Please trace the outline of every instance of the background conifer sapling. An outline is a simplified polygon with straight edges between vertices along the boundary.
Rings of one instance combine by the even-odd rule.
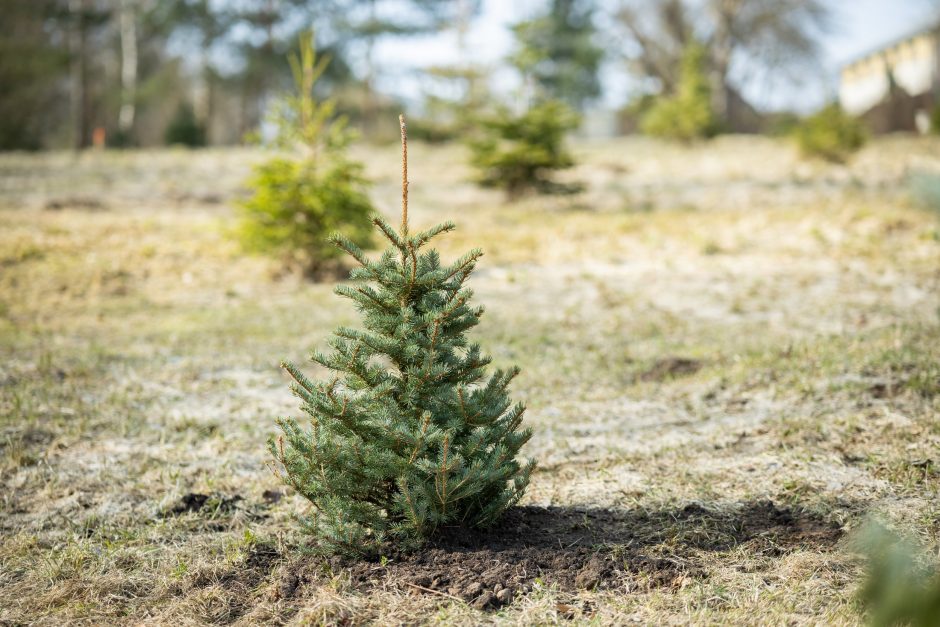
[[[688,46],[682,57],[678,84],[675,94],[660,97],[655,100],[651,107],[642,117],[641,126],[643,132],[651,136],[687,142],[713,137],[719,130],[718,119],[712,105],[712,90],[708,75],[707,51],[701,44],[695,43]]]
[[[206,146],[206,128],[199,123],[191,104],[185,101],[180,103],[164,134],[164,140],[167,145],[180,145],[193,148]]]
[[[843,110],[838,103],[831,103],[807,118],[796,128],[796,140],[801,153],[805,157],[815,157],[834,163],[845,163],[852,155],[863,147],[867,140],[867,134],[863,123]]]
[[[271,118],[277,129],[275,143],[287,156],[279,155],[256,167],[249,184],[254,194],[241,205],[241,220],[236,233],[247,250],[279,256],[290,265],[298,265],[309,275],[316,276],[336,263],[342,252],[327,241],[331,232],[341,232],[358,246],[368,246],[372,239],[370,218],[373,208],[366,192],[367,183],[361,164],[348,158],[346,150],[351,137],[344,117],[335,115],[336,103],[333,99],[318,100],[314,92],[317,81],[329,63],[329,57],[317,57],[312,34],[301,38],[299,53],[290,58],[295,84],[295,93],[280,99]]]
[[[562,101],[551,99],[542,99],[521,114],[514,114],[509,108],[501,107],[491,114],[478,118],[479,133],[469,141],[472,165],[478,170],[480,183],[485,186],[502,188],[511,199],[529,190],[544,192],[575,191],[550,180],[553,172],[574,166],[574,159],[564,145],[565,134],[577,128],[580,123],[579,115]]]
[[[315,353],[311,359],[334,373],[326,380],[310,381],[292,364],[283,364],[295,382],[292,387],[309,419],[307,427],[290,418],[277,421],[283,433],[268,442],[279,476],[314,506],[304,524],[326,551],[357,554],[374,551],[386,541],[414,547],[444,524],[487,526],[523,496],[535,461],[521,463],[516,457],[532,431],[520,428],[525,406],[511,403],[507,388],[519,369],[499,370],[485,378],[485,367],[491,362],[466,335],[478,322],[484,308],[469,304],[473,293],[464,285],[483,252],[476,248],[449,265],[443,265],[436,250],[425,248],[432,238],[455,228],[448,222],[412,235],[408,222],[407,139],[402,116],[403,175],[402,180],[402,221],[399,231],[377,216],[373,223],[391,245],[378,260],[370,260],[351,239],[337,234],[331,240],[359,264],[350,277],[359,283],[338,286],[335,292],[354,301],[362,317],[362,328],[337,328],[330,341],[330,353]]]

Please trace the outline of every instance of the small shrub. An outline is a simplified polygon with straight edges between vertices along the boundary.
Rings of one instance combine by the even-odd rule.
[[[290,264],[299,265],[312,277],[334,266],[341,253],[326,239],[331,232],[340,232],[358,246],[368,246],[371,241],[371,216],[373,208],[366,192],[367,184],[361,164],[347,158],[346,149],[351,138],[344,119],[335,116],[335,101],[317,101],[313,94],[314,85],[328,63],[326,58],[317,59],[312,37],[301,39],[299,54],[290,58],[297,92],[277,102],[272,119],[278,130],[275,144],[284,151],[292,152],[295,156],[277,156],[257,166],[248,182],[254,194],[240,205],[241,217],[236,233],[246,251],[277,255]]]
[[[678,86],[674,95],[657,99],[641,118],[641,131],[651,136],[688,142],[714,136],[718,131],[719,124],[712,105],[712,91],[707,72],[707,52],[701,45],[694,44],[687,47],[683,54]]]
[[[331,353],[315,353],[311,360],[334,373],[328,380],[311,382],[294,365],[284,364],[294,381],[293,388],[310,417],[308,429],[291,418],[277,421],[284,434],[268,443],[282,479],[315,506],[305,525],[325,551],[355,554],[377,553],[385,541],[414,547],[442,524],[488,525],[520,499],[535,463],[520,464],[515,458],[532,431],[520,429],[525,406],[511,403],[506,389],[519,370],[498,371],[487,379],[483,375],[490,360],[465,334],[478,323],[484,309],[470,305],[471,291],[464,286],[482,253],[475,249],[449,265],[442,265],[436,250],[421,251],[432,238],[455,228],[450,222],[413,235],[408,231],[406,194],[401,228],[399,232],[378,216],[373,221],[391,246],[377,261],[369,260],[349,238],[337,234],[332,241],[360,264],[350,275],[361,284],[337,286],[336,293],[354,301],[362,317],[363,329],[339,327],[330,341]]]
[[[940,135],[940,103],[933,108],[931,112],[930,123],[930,129],[933,134]]]
[[[869,523],[855,541],[868,557],[868,576],[860,592],[861,599],[866,607],[870,624],[877,627],[887,627],[895,625],[909,625],[913,627],[930,627],[940,624],[940,573],[935,564],[931,564],[922,550],[876,523]]]
[[[481,135],[470,141],[471,155],[471,164],[480,171],[480,184],[504,189],[511,198],[531,189],[546,192],[559,190],[560,186],[553,184],[550,178],[551,172],[571,167],[575,162],[564,146],[564,135],[577,128],[580,121],[579,116],[566,105],[556,100],[543,100],[520,115],[515,115],[505,108],[501,108],[494,114],[482,117],[479,121]]]
[[[206,135],[205,128],[198,122],[192,106],[186,102],[181,102],[164,133],[164,140],[167,145],[181,145],[189,147],[201,147],[206,145]]]
[[[844,163],[854,153],[863,147],[867,139],[867,135],[863,125],[859,120],[844,112],[838,104],[834,103],[825,107],[802,122],[796,130],[796,139],[801,153],[806,157],[816,157],[835,163]]]

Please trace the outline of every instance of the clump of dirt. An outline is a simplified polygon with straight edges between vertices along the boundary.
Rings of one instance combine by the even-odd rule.
[[[106,205],[101,199],[90,197],[66,197],[64,198],[57,198],[51,199],[45,203],[44,208],[46,210],[56,211],[66,209],[80,209],[92,211],[100,211],[108,209]]]
[[[639,379],[643,381],[661,381],[684,376],[689,376],[696,373],[704,367],[705,363],[701,360],[691,358],[671,356],[657,360],[653,365],[639,375]]]
[[[226,198],[223,194],[208,192],[192,192],[188,191],[169,195],[169,198],[179,204],[185,204],[218,205],[224,203]]]
[[[762,555],[783,553],[798,546],[832,547],[842,531],[805,511],[777,507],[772,501],[760,501],[729,510],[711,510],[694,503],[677,510],[646,512],[550,507],[518,507],[511,510],[491,529],[445,528],[418,552],[387,554],[378,561],[333,558],[325,565],[322,559],[311,558],[288,569],[280,583],[279,596],[291,598],[304,582],[319,579],[324,571],[347,575],[354,588],[365,590],[390,586],[461,600],[483,610],[498,608],[539,583],[556,586],[564,593],[586,590],[622,588],[628,581],[651,588],[680,589],[688,580],[706,578],[699,551],[723,551],[746,542],[759,542],[756,548]]]
[[[187,513],[198,512],[207,507],[216,512],[232,512],[243,498],[239,495],[229,496],[218,494],[186,493],[166,512],[172,515],[179,515]]]
[[[0,452],[8,447],[15,446],[21,447],[26,446],[40,446],[47,445],[55,439],[55,433],[46,429],[31,427],[26,427],[21,429],[13,427],[0,431]]]
[[[268,489],[263,491],[262,496],[263,501],[268,505],[273,505],[279,502],[282,498],[284,496],[282,491],[276,490],[272,490]]]

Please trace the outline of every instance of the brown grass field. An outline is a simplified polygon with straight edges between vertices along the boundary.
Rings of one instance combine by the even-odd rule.
[[[563,178],[586,184],[581,195],[504,200],[500,194],[475,187],[460,147],[411,145],[412,225],[417,228],[452,218],[460,228],[440,242],[445,260],[478,245],[487,251],[471,284],[487,312],[475,335],[497,364],[522,366],[513,394],[527,402],[535,435],[527,452],[541,461],[519,516],[529,516],[524,541],[561,561],[591,557],[613,565],[603,581],[535,559],[511,601],[482,610],[430,569],[417,580],[405,555],[353,567],[311,556],[292,516],[308,507],[267,470],[264,443],[278,415],[300,415],[279,360],[301,361],[340,323],[355,324],[355,311],[325,283],[310,283],[265,258],[243,256],[227,234],[246,174],[265,153],[244,149],[0,156],[0,624],[553,624],[857,624],[865,620],[857,596],[866,565],[851,547],[852,531],[873,516],[913,536],[937,554],[940,534],[940,216],[913,204],[905,181],[912,171],[940,172],[940,140],[898,137],[874,141],[846,167],[802,161],[783,140],[730,137],[687,149],[636,139],[575,144],[581,165]],[[398,147],[355,147],[374,181],[373,200],[389,218],[399,211]],[[489,554],[500,569],[515,569],[512,543]]]

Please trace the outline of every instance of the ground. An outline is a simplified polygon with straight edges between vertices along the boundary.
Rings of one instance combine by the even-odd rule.
[[[471,284],[488,311],[474,334],[498,365],[521,365],[513,396],[527,402],[535,435],[526,452],[540,460],[525,501],[484,539],[452,529],[416,556],[391,553],[374,562],[327,561],[310,554],[293,516],[308,507],[269,471],[264,443],[278,415],[300,415],[279,361],[303,362],[337,324],[356,322],[350,304],[268,259],[244,256],[228,235],[242,182],[261,150],[0,154],[0,624],[433,623],[855,624],[864,620],[857,595],[865,568],[850,539],[868,517],[877,517],[937,552],[940,530],[940,217],[911,201],[906,182],[913,171],[940,172],[940,141],[914,138],[878,139],[845,167],[803,161],[784,140],[730,137],[688,148],[633,139],[575,145],[582,164],[564,178],[586,185],[581,195],[506,200],[473,185],[460,147],[412,144],[412,227],[454,218],[459,231],[439,240],[445,260],[478,245],[487,251]],[[398,211],[398,148],[357,146],[375,183],[372,198],[391,219]]]

